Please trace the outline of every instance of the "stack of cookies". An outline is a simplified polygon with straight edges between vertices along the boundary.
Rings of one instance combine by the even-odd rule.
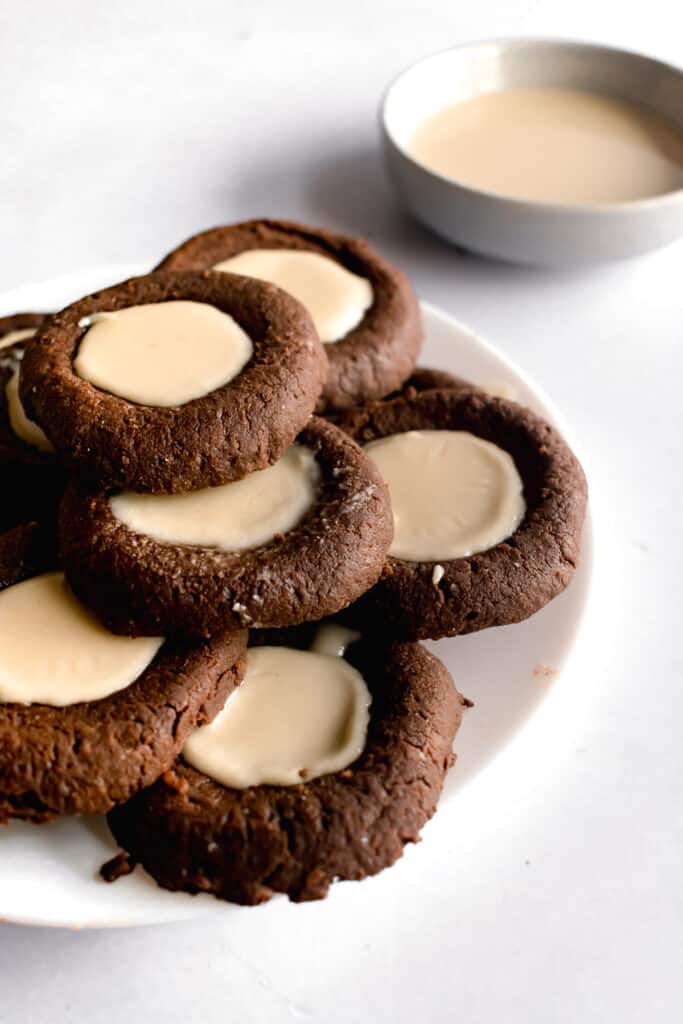
[[[441,371],[415,369],[422,339],[419,306],[407,278],[362,241],[285,222],[253,221],[200,233],[168,255],[154,272],[85,297],[55,315],[21,314],[0,320],[0,471],[5,482],[0,522],[0,822],[14,817],[41,823],[63,814],[108,812],[111,830],[125,852],[103,871],[111,879],[139,862],[162,886],[252,904],[283,892],[295,900],[322,898],[334,879],[360,879],[393,863],[434,812],[465,704],[442,663],[417,642],[524,620],[566,588],[577,562],[587,491],[580,465],[557,432],[532,412]]]

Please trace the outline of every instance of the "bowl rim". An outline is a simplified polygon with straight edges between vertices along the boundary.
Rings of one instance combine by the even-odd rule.
[[[510,205],[519,210],[529,207],[540,213],[555,213],[584,216],[594,214],[617,216],[638,211],[646,212],[653,209],[665,209],[683,202],[683,185],[675,190],[644,198],[609,202],[583,203],[557,202],[516,197],[486,189],[475,188],[432,169],[414,157],[395,137],[387,124],[387,107],[396,86],[414,69],[444,54],[502,44],[509,48],[532,45],[537,47],[560,46],[575,50],[589,50],[634,58],[683,79],[683,68],[640,51],[572,38],[545,36],[496,36],[478,38],[442,48],[424,55],[401,69],[390,81],[382,93],[378,113],[382,134],[404,159],[434,181],[465,193],[468,198],[480,198]]]

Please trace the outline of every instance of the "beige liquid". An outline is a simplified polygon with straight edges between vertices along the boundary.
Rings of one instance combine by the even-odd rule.
[[[429,168],[470,187],[518,198],[540,201],[574,203],[607,203],[646,198],[683,188],[683,133],[671,122],[644,107],[620,99],[571,89],[549,88],[516,88],[485,94],[443,109],[419,124],[408,147],[412,156]]]

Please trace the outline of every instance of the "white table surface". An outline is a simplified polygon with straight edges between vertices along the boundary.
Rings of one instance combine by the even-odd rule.
[[[283,215],[366,234],[411,274],[421,295],[453,313],[504,349],[547,389],[576,431],[590,470],[599,555],[592,609],[573,661],[552,697],[512,746],[444,808],[396,868],[365,884],[337,886],[326,903],[293,907],[281,931],[264,931],[260,909],[245,911],[238,934],[222,919],[124,932],[68,933],[0,926],[0,1023],[240,1021],[516,1022],[677,1022],[681,1019],[683,788],[681,613],[683,600],[681,543],[683,404],[683,245],[632,263],[564,273],[523,270],[459,256],[410,222],[397,207],[384,179],[377,152],[376,108],[383,86],[416,56],[468,38],[506,34],[566,35],[628,46],[683,64],[683,20],[676,0],[537,2],[481,0],[473,4],[244,0],[99,3],[65,0],[58,4],[0,1],[0,289],[79,269],[83,265],[156,258],[195,230],[248,216]]]

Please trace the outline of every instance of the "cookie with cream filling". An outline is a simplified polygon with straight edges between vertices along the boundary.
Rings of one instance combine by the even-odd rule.
[[[129,639],[110,635],[68,589],[61,573],[27,562],[27,533],[16,530],[0,537],[0,685],[0,824],[13,817],[40,823],[62,814],[104,812],[151,783],[174,762],[192,728],[212,720],[242,676],[247,633],[226,633],[208,642],[185,643],[157,638]]]
[[[154,493],[179,493],[235,480],[275,462],[306,423],[317,401],[327,370],[326,356],[307,311],[286,293],[266,283],[232,275],[201,273],[159,273],[128,281],[84,298],[47,320],[26,351],[20,379],[20,397],[27,415],[38,423],[69,468],[103,484]]]
[[[568,586],[577,564],[588,490],[580,464],[558,432],[544,420],[519,404],[462,388],[411,393],[352,412],[338,424],[350,432],[387,477],[397,529],[380,581],[347,612],[348,621],[380,625],[401,639],[433,639],[521,621],[540,609]],[[438,452],[444,440],[443,458]]]
[[[324,898],[333,880],[360,880],[391,865],[401,856],[405,843],[418,841],[420,829],[434,812],[446,772],[455,760],[451,747],[466,704],[442,663],[418,644],[386,645],[380,637],[351,645],[345,660],[326,653],[293,651],[285,647],[249,648],[243,688],[256,687],[250,708],[239,708],[240,691],[216,720],[219,736],[199,739],[200,757],[194,733],[178,761],[155,785],[109,815],[110,828],[120,845],[166,889],[212,893],[222,899],[244,904],[258,904],[281,892],[296,902]],[[317,746],[309,728],[295,727],[302,711],[292,699],[277,727],[268,714],[268,672],[279,672],[278,685],[296,687],[307,657],[314,661],[320,692],[327,684],[322,674],[356,676],[368,694],[364,735],[345,766],[291,782],[291,770],[299,764],[309,765],[312,744],[318,755],[328,744],[339,747],[349,730],[332,728],[322,712]],[[242,785],[228,785],[188,762],[201,763],[211,772],[221,772],[221,746]],[[230,744],[230,715],[235,713],[245,739],[238,744]],[[306,750],[297,749],[289,741],[304,732]],[[288,659],[294,653],[294,677],[288,677]],[[257,735],[257,743],[249,745],[249,734]],[[280,781],[250,782],[261,777]],[[321,669],[315,659],[328,663]],[[245,727],[251,714],[252,729]],[[278,670],[278,650],[283,656]]]
[[[413,369],[423,341],[419,305],[408,278],[363,240],[283,220],[259,219],[216,228],[193,236],[165,257],[158,268],[166,271],[211,269],[259,276],[289,290],[310,309],[324,345],[330,366],[316,412],[339,410],[379,398],[401,387]]]
[[[207,636],[241,626],[288,626],[338,612],[377,581],[391,541],[392,526],[388,492],[375,466],[346,434],[315,416],[293,445],[277,463],[240,481],[186,495],[142,495],[97,488],[84,481],[71,481],[61,506],[60,533],[65,570],[74,589],[112,631],[133,635],[177,632]]]

